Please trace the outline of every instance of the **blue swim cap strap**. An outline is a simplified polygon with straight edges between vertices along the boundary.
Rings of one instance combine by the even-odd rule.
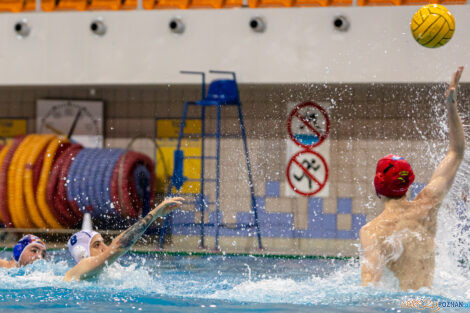
[[[14,246],[13,251],[13,255],[16,262],[19,262],[19,260],[23,251],[30,242],[30,238],[25,236]]]

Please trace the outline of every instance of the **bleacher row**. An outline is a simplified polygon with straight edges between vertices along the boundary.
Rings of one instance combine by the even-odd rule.
[[[217,9],[222,8],[245,7],[255,8],[266,7],[282,7],[349,6],[353,6],[353,0],[142,0],[143,8],[147,10],[162,9],[181,9],[204,8],[212,8]],[[137,9],[137,0],[41,0],[41,10],[46,12],[59,11],[112,10],[133,10]],[[421,0],[357,0],[357,6],[402,5],[422,5],[430,3],[447,4],[465,4],[468,0],[431,0],[427,1]],[[0,0],[0,12],[13,12],[36,11],[36,0]]]

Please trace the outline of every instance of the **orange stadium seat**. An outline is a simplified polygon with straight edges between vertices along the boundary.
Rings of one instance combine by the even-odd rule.
[[[25,3],[24,11],[34,11],[36,8],[36,1],[34,0],[26,0]]]
[[[119,10],[121,7],[121,1],[119,0],[94,0],[90,1],[89,9],[92,10]]]
[[[42,10],[46,11],[65,10],[77,10],[82,11],[87,10],[89,6],[89,2],[86,0],[42,0]]]
[[[174,8],[185,9],[189,8],[190,2],[190,0],[143,0],[143,4],[144,8],[148,10],[159,9],[167,9]]]
[[[295,0],[248,0],[248,5],[250,8],[267,7],[293,7],[295,4]]]
[[[295,6],[301,7],[310,6],[324,6],[322,7],[329,6],[351,6],[352,4],[352,0],[296,0],[296,2]]]
[[[396,5],[400,5],[402,4],[402,0],[358,0],[357,3],[360,6],[385,6]]]
[[[191,0],[190,3],[189,8],[214,8],[216,9],[234,7],[242,7],[243,5],[243,0]]]
[[[223,7],[224,7],[224,0],[192,0],[191,2],[190,0],[189,8],[210,8],[219,9]]]
[[[451,4],[465,4],[469,2],[466,0],[441,0],[443,1],[433,2],[435,1],[430,1],[430,3],[436,3],[444,5]]]
[[[164,9],[177,8],[181,9],[196,8],[216,8],[239,7],[243,7],[243,0],[143,0],[143,4],[144,8],[149,10],[156,9]]]
[[[423,5],[432,3],[445,5],[448,4],[464,4],[468,1],[466,0],[358,0],[358,5],[361,6],[377,6],[384,5],[382,6],[393,5]]]
[[[225,0],[224,7],[224,8],[237,7],[243,7],[244,5],[244,1],[242,0]]]
[[[321,7],[330,6],[352,6],[352,0],[248,0],[249,7],[253,8],[262,7],[298,7],[323,6]]]
[[[137,8],[137,0],[125,0],[121,7],[121,10],[132,10]]]
[[[90,3],[89,9],[92,10],[129,10],[136,9],[137,7],[137,0],[91,0]]]
[[[0,12],[14,12],[31,11],[35,10],[35,0],[0,0]]]

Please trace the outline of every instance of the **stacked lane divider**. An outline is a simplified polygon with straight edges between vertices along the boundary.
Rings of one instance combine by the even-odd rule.
[[[50,228],[63,228],[54,215],[52,210],[49,206],[47,200],[47,184],[51,174],[51,170],[53,166],[54,161],[56,160],[56,156],[60,156],[60,152],[63,151],[64,144],[68,146],[69,144],[68,140],[64,138],[60,137],[56,137],[51,141],[47,147],[42,168],[37,190],[36,195],[38,206],[42,214]]]
[[[6,227],[54,229],[76,227],[80,224],[85,212],[90,212],[95,219],[103,221],[102,225],[108,225],[114,228],[124,227],[131,220],[137,218],[153,204],[155,185],[155,168],[152,160],[143,154],[121,149],[87,149],[64,138],[53,135],[32,134],[13,139],[0,148],[0,220]]]
[[[14,154],[12,161],[8,170],[8,190],[9,188],[8,196],[10,213],[14,227],[19,228],[32,228],[33,226],[26,212],[23,190],[23,186],[24,168],[26,163],[26,159],[32,147],[32,143],[36,138],[37,135],[28,135],[22,142]]]
[[[24,196],[26,200],[26,203],[28,214],[29,219],[35,227],[40,228],[45,228],[50,227],[41,213],[36,203],[36,199],[34,189],[34,174],[33,172],[34,166],[39,156],[43,151],[46,146],[54,139],[54,135],[46,135],[44,136],[38,136],[38,137],[30,152],[25,166],[24,175]]]
[[[10,164],[16,151],[22,142],[26,138],[23,136],[14,139],[10,147],[6,153],[5,157],[0,168],[0,209],[5,226],[10,227],[14,227],[9,210],[9,196],[8,198],[9,182],[8,177]]]
[[[12,145],[12,142],[10,142],[5,146],[4,146],[0,152],[0,165],[4,163],[3,162],[8,152]],[[7,224],[6,220],[3,216],[3,214],[4,214],[2,210],[0,210],[0,219],[3,224]],[[0,189],[2,188],[0,184]],[[0,172],[0,176],[2,175]]]
[[[58,178],[57,185],[50,186],[48,190],[49,197],[53,198],[52,202],[57,209],[60,215],[65,218],[69,227],[75,226],[82,220],[83,216],[79,210],[72,206],[70,204],[67,197],[67,188],[69,183],[68,179],[68,173],[71,166],[72,162],[76,156],[83,148],[81,145],[74,144],[67,150],[61,158],[63,163],[59,165],[60,167],[57,169],[58,173]]]
[[[121,209],[121,215],[127,217],[136,218],[141,214],[142,207],[138,200],[136,189],[136,183],[134,180],[134,172],[139,164],[145,165],[150,173],[154,173],[154,165],[150,158],[145,155],[131,151],[128,151],[120,160],[117,169],[117,175],[118,179],[117,184],[117,194],[115,193],[115,197],[118,201],[117,202]],[[150,185],[150,189],[153,193],[155,181],[154,175],[151,175]],[[153,205],[153,195],[150,198],[150,205]]]
[[[71,146],[72,144],[67,140],[62,141],[64,142],[60,142],[59,146],[55,154],[54,160],[50,170],[50,174],[47,180],[44,191],[44,186],[41,186],[40,194],[38,194],[38,188],[40,176],[40,172],[38,175],[38,180],[34,191],[37,197],[46,196],[40,201],[45,201],[45,204],[41,205],[47,205],[55,219],[58,223],[64,227],[70,227],[67,220],[66,221],[60,213],[58,208],[54,205],[53,198],[58,181],[60,167],[63,163],[63,159],[62,157]],[[44,163],[44,159],[42,159],[41,167],[40,169],[42,173],[42,166]],[[44,156],[47,152],[47,148],[45,152],[41,155]],[[51,195],[51,189],[53,192]]]
[[[150,158],[143,154],[119,149],[83,149],[78,153],[73,161],[67,174],[67,185],[66,192],[68,201],[71,207],[82,214],[89,211],[93,217],[109,219],[117,217],[124,218],[138,218],[142,211],[143,193],[137,193],[139,188],[148,190],[148,202],[153,203],[155,181],[154,176],[154,165]],[[147,186],[142,187],[136,179],[135,171],[146,171],[149,177]]]
[[[117,163],[119,158],[123,155],[124,151],[123,149],[114,149],[109,151],[109,158],[103,158],[100,164],[99,174],[101,175],[96,178],[98,179],[94,185],[94,188],[97,202],[100,209],[100,214],[110,216],[118,216],[118,212],[114,208],[113,203],[111,199],[111,188],[110,188],[113,170]]]

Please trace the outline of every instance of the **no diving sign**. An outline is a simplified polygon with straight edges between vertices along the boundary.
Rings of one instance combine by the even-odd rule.
[[[312,148],[321,144],[328,137],[330,125],[330,121],[327,113],[321,106],[313,102],[309,101],[298,105],[292,110],[288,118],[287,123],[288,134],[289,134],[291,140],[301,147],[306,148]]]
[[[292,190],[298,194],[305,196],[312,196],[320,192],[326,185],[328,178],[328,167],[326,162],[322,155],[312,150],[304,150],[296,153],[290,160],[287,167],[287,180]]]

